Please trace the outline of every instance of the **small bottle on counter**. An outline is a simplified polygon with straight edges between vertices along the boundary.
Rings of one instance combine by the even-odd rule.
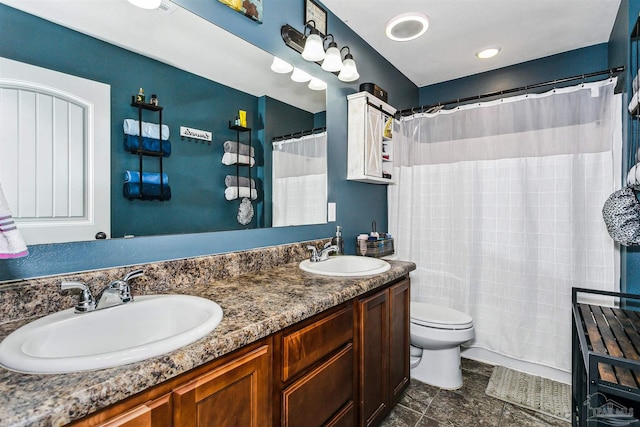
[[[136,96],[136,102],[139,103],[144,103],[145,101],[145,97],[143,88],[140,88],[138,93]]]
[[[157,96],[155,95],[157,94],[153,94],[151,95],[150,104],[156,106],[158,106],[159,105]]]
[[[331,243],[339,248],[337,254],[340,255],[344,255],[344,239],[343,239],[340,226],[336,226],[336,236],[332,239]]]

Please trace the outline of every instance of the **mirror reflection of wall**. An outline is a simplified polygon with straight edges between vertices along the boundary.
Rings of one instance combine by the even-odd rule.
[[[158,12],[159,32],[142,31],[146,44],[159,45],[162,53],[178,50],[189,42],[189,56],[174,60],[159,58],[158,51],[148,53],[119,41],[123,48],[19,11],[5,5],[0,5],[0,22],[4,40],[16,40],[16,43],[4,43],[0,50],[2,56],[107,84],[111,87],[111,237],[202,232],[271,226],[271,138],[276,135],[297,132],[314,127],[324,108],[324,95],[322,95],[322,110],[300,103],[271,111],[268,106],[284,102],[273,99],[285,93],[284,85],[296,85],[284,76],[274,75],[269,68],[272,56],[228,33],[224,34],[243,46],[232,47],[228,43],[211,43],[207,31],[214,29],[218,32],[223,30],[179,7],[167,15]],[[138,157],[124,150],[123,119],[137,118],[137,110],[130,105],[132,95],[143,87],[148,97],[155,93],[163,110],[163,121],[171,130],[172,154],[163,160],[163,170],[169,178],[172,194],[170,201],[129,200],[123,197],[123,172],[138,169]],[[225,200],[225,176],[235,173],[235,168],[221,164],[224,141],[236,139],[236,133],[228,127],[238,114],[238,109],[247,111],[247,127],[251,126],[256,165],[251,174],[257,183],[258,197],[253,203],[256,214],[250,224],[242,225],[236,220],[240,200]],[[47,1],[15,2],[15,7],[29,7],[44,13],[58,13],[55,22],[64,22],[69,14],[90,27],[95,20],[104,21],[94,27],[95,37],[102,31],[120,39],[125,36],[129,26],[126,20],[135,20],[139,10],[126,2],[83,2],[60,0],[52,8]],[[224,73],[237,77],[259,67],[254,64],[243,64],[244,59],[258,59],[264,63],[264,78],[247,77],[245,82],[218,82],[199,70],[212,68],[211,63],[199,64],[202,58],[226,59]],[[180,125],[213,133],[213,144],[179,138]],[[297,85],[293,99],[318,98],[318,93],[310,91],[305,85]],[[219,44],[236,51],[239,55],[215,54]],[[257,89],[256,84],[262,81],[270,82],[270,88]],[[95,7],[103,7],[108,3],[109,13],[100,13]],[[300,121],[292,120],[292,111],[298,116],[310,116]],[[174,44],[164,44],[162,37],[175,38]],[[64,12],[65,7],[73,7],[73,14]],[[121,21],[109,26],[110,18]],[[192,31],[184,31],[186,24]]]

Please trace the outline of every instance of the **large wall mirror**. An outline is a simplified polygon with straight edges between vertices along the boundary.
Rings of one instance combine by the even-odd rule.
[[[7,0],[0,10],[13,24],[2,29],[5,56],[9,59],[110,85],[110,163],[109,194],[97,194],[110,199],[110,226],[104,233],[110,238],[204,232],[326,222],[326,131],[324,142],[320,140],[326,125],[326,96],[324,90],[311,90],[306,83],[293,82],[289,75],[271,72],[273,56],[173,3],[165,2],[160,10],[148,11],[134,7],[125,0],[76,1],[72,0]],[[125,150],[124,119],[138,119],[138,109],[131,105],[131,97],[144,88],[147,102],[154,93],[163,109],[163,121],[170,129],[171,155],[163,158],[163,172],[167,174],[172,196],[169,201],[128,199],[123,194],[124,172],[140,170],[139,157]],[[226,141],[247,143],[250,135],[254,165],[250,173],[256,184],[256,196],[250,200],[254,214],[248,223],[240,224],[237,216],[242,198],[229,200],[225,192],[229,184],[228,176],[248,177],[248,170],[223,163]],[[286,153],[284,164],[291,166],[291,159],[300,159],[313,167],[294,168],[283,175],[274,171],[273,150],[285,151],[294,140],[314,138],[315,149],[302,155]],[[280,209],[290,203],[286,196],[315,194],[314,200],[306,202],[299,197],[289,198],[298,202],[294,215],[279,215],[274,222],[274,190]],[[212,142],[180,137],[181,126],[212,133]],[[238,110],[246,110],[248,133],[230,128],[238,115]],[[144,171],[158,172],[157,158],[144,158]],[[143,121],[158,122],[154,112],[144,110]],[[297,176],[305,169],[314,171],[314,178]],[[304,215],[304,206],[311,208],[314,215]],[[273,178],[290,178],[285,182]]]

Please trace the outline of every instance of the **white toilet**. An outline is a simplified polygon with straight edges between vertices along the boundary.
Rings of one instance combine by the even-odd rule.
[[[416,380],[445,389],[456,389],[462,387],[462,374],[460,364],[460,344],[475,338],[473,319],[466,314],[453,309],[420,302],[410,302],[410,321],[411,365],[410,376]]]

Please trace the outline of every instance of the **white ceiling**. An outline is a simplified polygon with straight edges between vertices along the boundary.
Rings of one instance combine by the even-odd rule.
[[[348,0],[322,0],[323,4],[415,84],[419,87],[491,70],[559,53],[608,41],[621,0]],[[385,37],[385,24],[397,14],[413,11],[424,12],[430,19],[429,29],[421,38],[407,42],[395,42]],[[476,58],[475,53],[485,47],[494,45],[502,46],[502,51],[493,59],[481,60]],[[353,53],[357,61],[357,52]]]
[[[470,75],[608,41],[621,0],[323,0],[322,3],[419,87]],[[325,92],[310,91],[305,84],[292,84],[288,76],[270,72],[271,55],[177,6],[169,11],[148,11],[134,7],[125,0],[0,0],[8,5],[106,41],[257,96],[267,95],[311,112],[323,111],[325,107]],[[386,22],[398,13],[420,11],[429,16],[430,26],[425,35],[415,41],[395,42],[387,39],[383,32]],[[502,50],[498,56],[487,60],[476,59],[475,52],[489,45],[500,45]],[[210,40],[216,40],[217,55],[212,54]],[[250,58],[256,62],[250,65],[239,62]]]

